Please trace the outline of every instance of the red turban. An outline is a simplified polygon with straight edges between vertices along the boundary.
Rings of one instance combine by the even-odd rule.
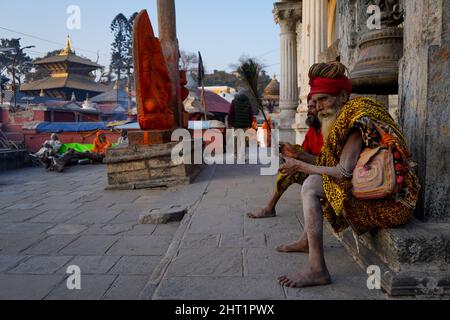
[[[336,96],[340,94],[341,91],[344,91],[350,96],[352,92],[352,86],[350,81],[345,75],[337,79],[319,78],[311,79],[310,83],[311,89],[311,96],[315,94],[328,94]]]

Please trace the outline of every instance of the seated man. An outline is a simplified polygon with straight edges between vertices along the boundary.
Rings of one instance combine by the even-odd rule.
[[[111,147],[112,145],[107,138],[105,134],[99,131],[93,144],[94,145],[92,151],[84,152],[78,152],[73,149],[70,149],[59,158],[51,168],[52,171],[62,172],[67,165],[81,163],[81,164],[90,163],[102,163],[104,158],[105,158],[107,149]]]
[[[50,140],[46,140],[42,145],[40,150],[34,154],[35,156],[39,157],[43,156],[46,152],[50,155],[56,155],[61,147],[62,145],[57,134],[56,133],[52,133],[51,135],[51,139]]]
[[[104,157],[106,154],[107,149],[111,147],[112,145],[107,138],[105,134],[99,131],[98,133],[97,131],[97,136],[93,143],[94,145],[92,152]]]
[[[46,140],[42,145],[40,150],[34,154],[31,154],[32,157],[40,160],[42,165],[43,163],[47,169],[48,168],[49,168],[57,155],[62,145],[59,139],[59,137],[56,133],[52,133],[51,135],[51,139],[50,140]]]
[[[129,142],[128,137],[128,131],[126,129],[122,129],[121,132],[121,134],[117,142],[117,144],[119,147],[124,146],[128,146]]]
[[[360,235],[372,230],[382,228],[391,228],[403,225],[410,221],[418,198],[419,188],[418,179],[409,164],[409,153],[401,130],[385,108],[374,100],[367,98],[357,98],[350,101],[351,85],[345,74],[346,68],[339,62],[314,64],[310,71],[312,100],[316,103],[325,143],[319,156],[316,165],[291,158],[286,158],[286,164],[279,170],[285,174],[290,175],[296,172],[302,172],[309,175],[303,184],[302,193],[303,209],[305,224],[304,231],[299,241],[302,245],[301,251],[309,251],[309,257],[307,265],[299,271],[287,276],[282,276],[277,279],[281,285],[289,287],[301,287],[331,284],[331,278],[324,260],[323,237],[323,216],[329,222],[334,230],[338,233],[351,226],[354,232]],[[359,200],[352,195],[352,174],[363,148],[374,148],[379,146],[396,150],[394,156],[400,167],[397,173],[397,190],[393,196],[375,200]],[[382,131],[375,130],[380,127]]]
[[[280,153],[284,156],[293,158],[305,161],[309,163],[316,163],[316,156],[319,154],[323,144],[323,139],[320,128],[320,123],[317,117],[316,105],[308,96],[308,113],[306,123],[309,127],[309,128],[302,146],[294,145],[287,143],[281,143]],[[300,172],[296,172],[288,176],[280,173],[275,186],[275,191],[271,198],[264,208],[261,209],[254,213],[249,213],[248,217],[254,219],[276,217],[276,212],[275,207],[284,193],[291,185],[297,183],[302,185],[307,176],[306,174]],[[277,250],[285,252],[291,249],[280,246]]]

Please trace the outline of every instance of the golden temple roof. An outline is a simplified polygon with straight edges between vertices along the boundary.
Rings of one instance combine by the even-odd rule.
[[[275,100],[279,99],[280,91],[280,84],[276,78],[276,76],[274,75],[271,81],[268,85],[264,90],[264,93],[263,98],[266,99],[271,99]]]

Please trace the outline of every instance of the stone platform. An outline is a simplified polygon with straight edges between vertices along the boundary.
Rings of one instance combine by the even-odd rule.
[[[163,187],[168,187],[181,184],[190,184],[200,171],[202,166],[179,163],[174,163],[171,158],[172,149],[177,145],[177,142],[149,145],[131,145],[127,147],[108,149],[107,156],[104,161],[107,165],[108,185],[107,190],[124,190]]]
[[[381,270],[381,286],[390,296],[448,296],[450,292],[450,223],[425,223],[415,220],[403,228],[382,230],[367,234],[358,238],[358,245],[351,231],[345,231],[341,237],[341,241],[347,250],[365,271],[369,265],[378,265]]]

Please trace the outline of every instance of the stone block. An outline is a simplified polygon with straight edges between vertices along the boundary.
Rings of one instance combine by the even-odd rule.
[[[174,163],[171,158],[172,149],[178,144],[170,142],[170,143],[147,145],[134,145],[127,148],[119,148],[108,151],[105,161],[108,166],[108,181],[109,185],[106,189],[130,189],[149,188],[165,186],[168,187],[173,185],[190,183],[194,177],[198,174],[198,166],[192,166],[188,164]]]
[[[414,221],[402,228],[381,230],[377,232],[369,233],[359,238],[358,246],[349,230],[342,234],[342,242],[347,250],[364,270],[370,265],[378,265],[382,272],[382,287],[391,296],[450,295],[450,288],[448,280],[450,276],[450,268],[446,258],[449,238],[447,229],[444,225]]]
[[[179,206],[172,206],[165,209],[151,209],[149,213],[145,213],[139,216],[139,224],[154,224],[156,225],[161,224],[165,224],[176,221],[181,221],[187,212],[187,208]]]

